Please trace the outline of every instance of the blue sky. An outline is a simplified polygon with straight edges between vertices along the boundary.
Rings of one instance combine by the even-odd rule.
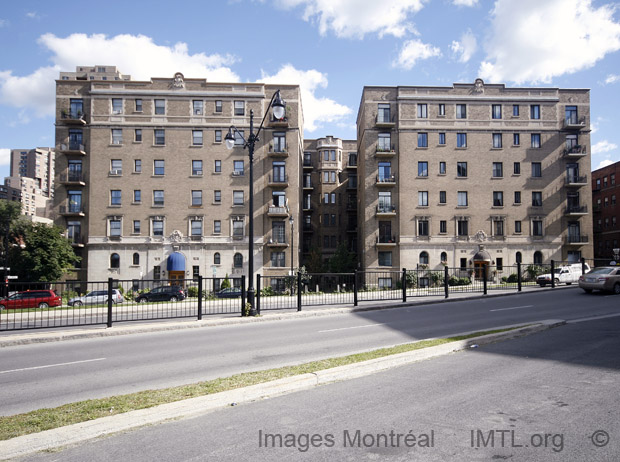
[[[509,86],[545,86],[591,89],[592,169],[620,160],[620,52],[620,4],[594,0],[301,0],[158,1],[55,2],[27,1],[5,2],[0,12],[0,179],[8,174],[8,149],[54,145],[54,81],[60,71],[73,71],[77,65],[117,65],[122,72],[139,79],[171,76],[176,72],[213,81],[259,81],[301,84],[307,139],[330,135],[348,139],[355,138],[355,120],[363,85],[450,85],[455,82],[472,82],[479,76],[489,83],[504,83]]]

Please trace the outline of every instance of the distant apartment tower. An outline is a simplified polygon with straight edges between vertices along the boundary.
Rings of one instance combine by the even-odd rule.
[[[499,84],[488,85],[478,78],[474,84],[455,84],[451,87],[398,86],[364,88],[357,120],[359,156],[359,201],[358,235],[362,267],[368,269],[392,269],[425,267],[442,268],[442,264],[467,269],[484,264],[498,266],[547,262],[552,259],[573,261],[593,257],[590,176],[590,117],[589,90],[546,88],[508,88]]]
[[[594,237],[594,258],[605,260],[613,259],[614,255],[613,249],[618,249],[620,246],[620,204],[617,202],[620,197],[620,161],[613,164],[596,170],[592,172],[593,225]]]
[[[54,168],[55,162],[55,153],[53,148],[45,147],[40,147],[32,149],[11,149],[10,162],[10,177],[26,177],[34,179],[37,183],[37,187],[42,195],[46,197],[52,197],[54,190],[54,178],[55,172]]]
[[[62,72],[56,83],[56,103],[57,184],[55,198],[56,222],[64,227],[82,261],[76,278],[96,280],[112,277],[122,279],[185,279],[197,274],[216,278],[248,276],[249,160],[239,136],[233,150],[226,149],[224,139],[230,126],[235,125],[247,138],[249,134],[250,111],[254,111],[254,131],[265,117],[265,126],[256,145],[254,165],[254,269],[267,278],[288,274],[291,251],[298,267],[297,252],[293,249],[288,222],[291,215],[299,224],[303,134],[299,86],[277,86],[258,83],[215,83],[200,79],[186,79],[180,72],[169,78],[153,78],[147,81],[134,81],[111,66],[78,67],[75,73]],[[268,103],[278,88],[287,105],[284,119],[274,119]]]

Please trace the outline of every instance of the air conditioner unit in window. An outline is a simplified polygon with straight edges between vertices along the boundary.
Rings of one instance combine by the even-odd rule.
[[[198,109],[197,109],[194,111],[195,115],[202,115],[202,110]]]
[[[110,171],[110,175],[114,175],[119,176],[117,175],[122,175],[122,170],[118,169],[116,170],[112,170]]]
[[[195,171],[194,175],[203,175],[203,171],[202,170],[199,170]]]
[[[241,176],[243,175],[243,171],[233,171],[233,176]]]

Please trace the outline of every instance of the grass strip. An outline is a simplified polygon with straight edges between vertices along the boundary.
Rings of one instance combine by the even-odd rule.
[[[466,335],[421,341],[344,356],[315,361],[298,365],[277,368],[261,371],[242,373],[227,377],[187,385],[155,390],[148,390],[119,396],[81,401],[64,405],[54,408],[47,408],[10,416],[0,417],[0,440],[5,440],[19,436],[34,433],[104,417],[196,397],[244,387],[302,374],[309,373],[396,354],[421,349],[495,333],[506,332],[520,327],[506,329],[483,331]]]

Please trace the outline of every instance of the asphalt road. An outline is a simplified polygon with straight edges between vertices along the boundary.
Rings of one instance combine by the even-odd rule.
[[[589,462],[620,460],[620,424],[617,399],[620,386],[620,316],[607,319],[575,323],[526,337],[473,349],[351,380],[249,404],[226,408],[194,418],[140,429],[70,448],[58,453],[37,455],[26,459],[33,461],[97,461],[120,460],[145,461],[196,461],[200,460],[239,461],[307,460],[312,461],[460,461],[495,460]]]
[[[80,400],[190,383],[240,372],[270,368],[428,338],[469,331],[546,319],[573,319],[591,315],[616,313],[620,312],[619,298],[613,296],[585,294],[579,290],[573,288],[512,296],[437,304],[397,309],[281,321],[80,340],[3,348],[0,363],[0,414],[9,415]]]

